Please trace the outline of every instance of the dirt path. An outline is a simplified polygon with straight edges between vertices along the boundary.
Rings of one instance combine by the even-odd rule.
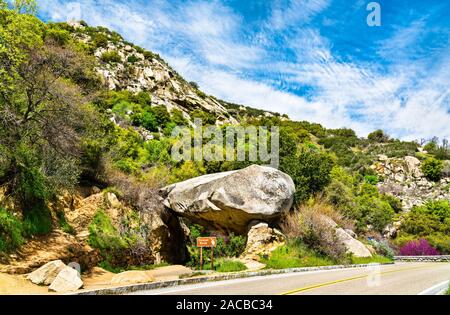
[[[30,281],[26,280],[24,276],[17,276],[5,274],[0,273],[0,295],[35,295],[50,294],[47,287],[43,287],[32,284]]]

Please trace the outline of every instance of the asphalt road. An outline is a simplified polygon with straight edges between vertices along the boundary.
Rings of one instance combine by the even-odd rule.
[[[450,279],[450,263],[397,263],[393,265],[332,270],[295,273],[213,282],[191,285],[186,285],[169,288],[136,292],[132,294],[147,295],[281,295],[306,295],[310,294],[317,295],[334,295],[359,294],[381,295],[385,294],[394,295],[415,295],[437,284]]]

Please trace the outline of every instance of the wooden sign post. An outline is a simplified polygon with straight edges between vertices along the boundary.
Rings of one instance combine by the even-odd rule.
[[[215,237],[201,237],[197,238],[197,245],[200,249],[200,270],[204,269],[203,268],[203,249],[204,247],[211,248],[211,270],[214,270],[214,248],[217,244],[217,238]]]

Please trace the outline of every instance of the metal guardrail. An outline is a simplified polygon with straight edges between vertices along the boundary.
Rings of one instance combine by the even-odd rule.
[[[437,255],[435,256],[394,256],[394,260],[397,261],[417,262],[450,262],[450,255]]]

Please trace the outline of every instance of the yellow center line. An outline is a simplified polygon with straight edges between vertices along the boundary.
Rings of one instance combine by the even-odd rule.
[[[285,292],[280,294],[281,295],[289,295],[314,289],[321,287],[332,285],[344,282],[352,281],[361,279],[365,278],[369,275],[367,274],[365,275],[358,276],[337,280],[323,283],[309,286]],[[404,271],[419,269],[428,268],[431,266],[420,266],[422,267],[417,267],[405,268],[397,270],[387,271],[379,273],[380,275],[387,274]]]

